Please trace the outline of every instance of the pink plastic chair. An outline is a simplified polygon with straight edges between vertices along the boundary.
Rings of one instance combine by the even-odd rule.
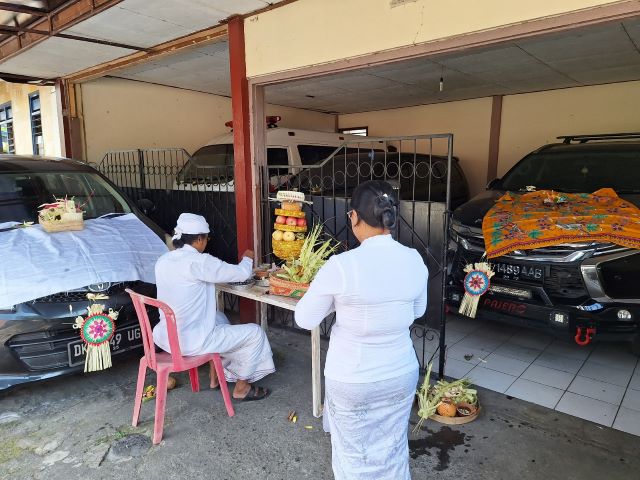
[[[224,374],[222,363],[218,353],[194,356],[182,356],[178,338],[175,315],[168,305],[155,299],[138,294],[130,289],[125,290],[131,297],[140,323],[144,350],[144,355],[140,360],[132,423],[133,426],[137,426],[140,412],[147,368],[154,370],[157,375],[156,400],[153,444],[159,444],[162,438],[163,430],[168,378],[170,373],[189,370],[192,392],[199,392],[198,367],[213,360],[228,415],[232,417],[235,415]],[[172,353],[156,353],[146,304],[163,311],[166,319],[170,349]]]

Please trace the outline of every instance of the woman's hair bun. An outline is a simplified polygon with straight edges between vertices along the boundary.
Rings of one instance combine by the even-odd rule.
[[[386,182],[373,180],[365,182],[356,188],[352,197],[351,206],[366,223],[374,227],[391,230],[396,227],[398,211],[398,201],[390,184]]]
[[[397,220],[397,205],[394,198],[385,193],[376,197],[376,208],[374,208],[374,214],[380,221],[383,227],[390,230],[395,228]]]

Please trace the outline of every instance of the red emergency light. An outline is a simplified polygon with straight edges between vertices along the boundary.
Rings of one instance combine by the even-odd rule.
[[[283,118],[280,116],[266,116],[266,123],[268,128],[273,128],[277,126],[277,123]],[[233,128],[233,122],[232,120],[225,123],[225,126],[229,128]]]

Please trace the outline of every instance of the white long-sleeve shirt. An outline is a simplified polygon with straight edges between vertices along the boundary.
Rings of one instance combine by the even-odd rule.
[[[319,325],[334,308],[337,316],[331,332],[330,343],[325,366],[325,376],[334,380],[349,383],[365,383],[385,380],[414,371],[418,366],[409,331],[410,325],[426,311],[428,270],[418,252],[397,242],[389,235],[378,235],[365,240],[360,247],[342,254],[333,256],[318,273],[307,292],[297,305],[295,312],[296,323],[302,328],[311,329]]]
[[[246,257],[237,265],[228,264],[208,254],[202,254],[190,245],[186,245],[181,248],[166,253],[159,258],[155,267],[157,290],[157,298],[171,307],[175,314],[182,355],[196,355],[202,353],[201,349],[216,326],[216,315],[223,315],[217,311],[215,288],[214,283],[237,282],[246,280],[252,273],[253,261]],[[154,342],[165,351],[170,352],[166,321],[161,312],[159,322],[153,330]]]

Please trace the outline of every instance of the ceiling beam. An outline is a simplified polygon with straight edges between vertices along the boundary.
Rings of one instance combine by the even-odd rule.
[[[0,25],[0,33],[4,32],[22,34],[28,33],[37,35],[50,36],[98,44],[111,46],[140,51],[147,51],[147,48],[135,46],[91,38],[80,36],[61,33],[53,33],[50,31],[40,30],[27,27],[17,27],[6,25]]]
[[[55,85],[55,79],[48,79],[9,73],[0,72],[0,79],[7,82],[16,83],[26,83],[36,85]]]
[[[6,2],[0,2],[0,10],[26,14],[45,17],[49,14],[48,10],[32,7],[17,4]]]
[[[120,70],[141,64],[188,49],[227,40],[227,25],[223,24],[215,27],[206,29],[153,47],[144,52],[139,52],[82,70],[64,78],[70,82],[77,83],[91,80],[115,73]]]
[[[29,48],[34,46],[48,38],[59,33],[63,30],[68,28],[99,13],[120,3],[123,0],[70,0],[59,7],[49,12],[47,16],[39,19],[29,24],[30,29],[47,32],[47,36],[40,33],[17,33],[0,43],[0,61],[6,60]]]

